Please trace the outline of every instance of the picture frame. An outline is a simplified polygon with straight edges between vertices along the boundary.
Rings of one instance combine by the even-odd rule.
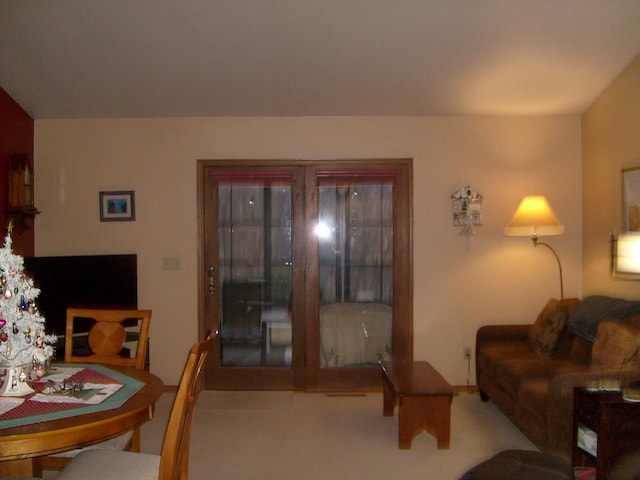
[[[640,232],[640,167],[622,169],[622,188],[623,196],[622,200],[623,220],[623,232]]]
[[[105,191],[99,193],[100,215],[100,222],[126,221],[135,221],[135,191]]]

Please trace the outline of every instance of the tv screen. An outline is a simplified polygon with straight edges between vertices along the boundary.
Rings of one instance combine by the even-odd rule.
[[[26,274],[33,279],[35,286],[42,290],[36,300],[36,305],[46,322],[45,327],[47,333],[63,336],[65,332],[66,312],[67,307],[86,308],[137,308],[137,254],[114,255],[24,257],[24,269]]]

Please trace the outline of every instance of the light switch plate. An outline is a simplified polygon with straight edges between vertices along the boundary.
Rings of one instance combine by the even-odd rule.
[[[162,269],[165,270],[172,271],[176,271],[180,270],[180,258],[178,257],[163,257],[162,260]]]

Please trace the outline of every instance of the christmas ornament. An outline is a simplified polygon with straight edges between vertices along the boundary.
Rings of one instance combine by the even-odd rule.
[[[1,396],[23,396],[33,392],[28,382],[31,376],[41,376],[54,353],[53,346],[56,342],[56,335],[45,335],[45,321],[36,308],[31,308],[41,290],[34,287],[33,281],[24,274],[22,257],[12,252],[11,224],[3,246],[0,250],[0,282],[4,291],[0,299],[0,369],[5,367],[6,371],[0,391]]]

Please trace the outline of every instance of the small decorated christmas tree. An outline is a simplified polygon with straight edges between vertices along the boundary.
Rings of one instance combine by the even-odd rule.
[[[45,335],[45,319],[40,316],[35,301],[40,292],[31,279],[24,273],[23,260],[21,256],[12,253],[11,224],[3,246],[0,250],[0,368],[7,368],[3,384],[0,390],[0,395],[11,396],[23,396],[33,391],[26,381],[32,377],[42,376],[46,365],[53,353],[53,345],[56,341],[55,335]]]

